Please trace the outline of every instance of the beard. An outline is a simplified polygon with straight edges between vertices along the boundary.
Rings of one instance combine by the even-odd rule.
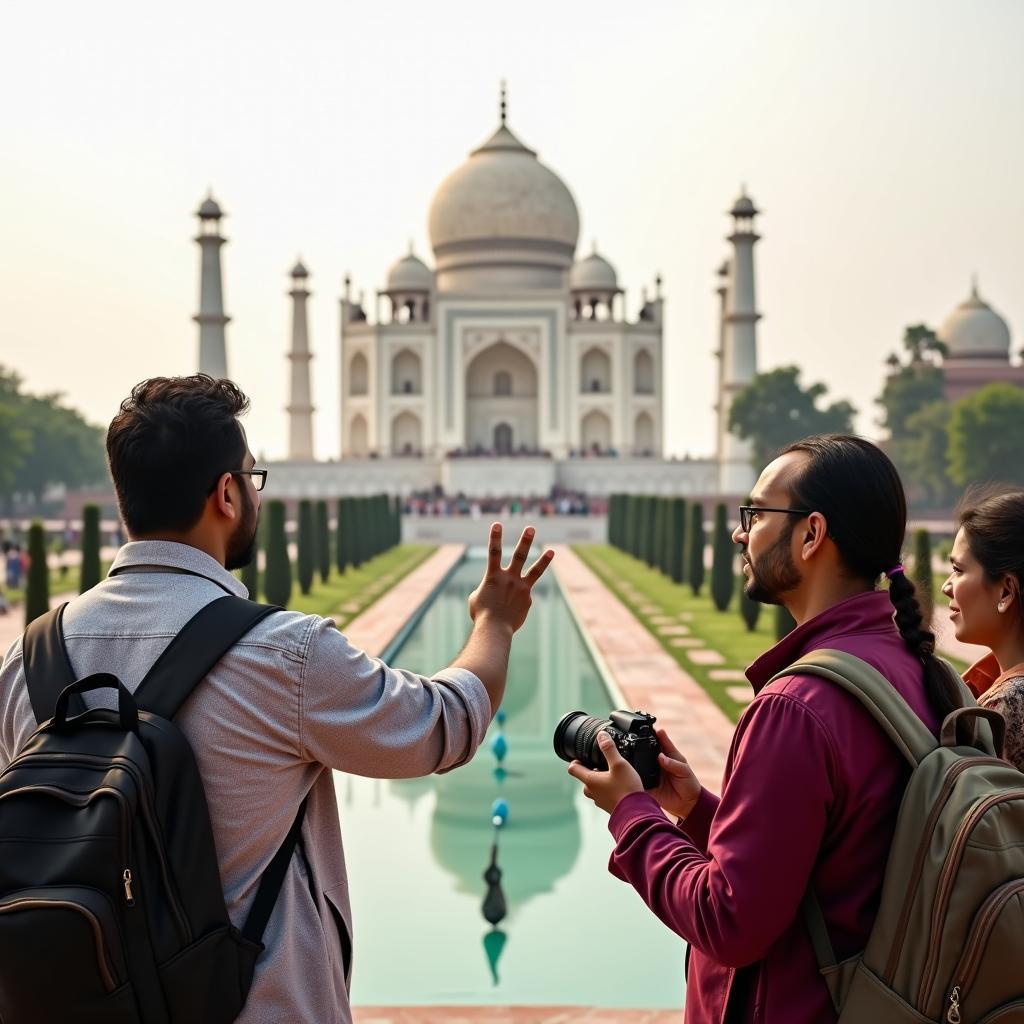
[[[256,503],[250,499],[247,488],[243,486],[240,490],[243,508],[241,518],[227,545],[226,556],[226,568],[230,570],[243,568],[251,563],[255,555],[259,513]]]
[[[796,565],[793,560],[790,548],[793,529],[792,525],[758,560],[756,564],[745,555],[745,560],[750,569],[750,577],[744,586],[744,593],[751,601],[771,605],[782,605],[782,595],[798,586],[802,578]]]

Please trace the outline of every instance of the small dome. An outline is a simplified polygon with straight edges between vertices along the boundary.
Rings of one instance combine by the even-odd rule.
[[[968,298],[955,308],[938,329],[938,337],[947,347],[947,357],[951,359],[964,358],[986,358],[1008,361],[1010,352],[1010,332],[1006,321],[979,297],[976,282]]]
[[[207,198],[203,201],[196,214],[203,219],[218,219],[224,216],[219,204],[213,199],[212,194],[208,194]]]
[[[570,258],[578,238],[579,218],[575,202],[567,186],[554,172],[538,161],[536,153],[525,146],[503,123],[484,144],[472,152],[468,160],[448,176],[435,193],[429,213],[429,232],[434,253],[452,246],[501,240],[530,242],[556,246]]]
[[[407,255],[398,260],[388,271],[386,292],[413,292],[430,291],[433,286],[433,273],[426,264],[410,251]]]
[[[300,258],[290,272],[292,278],[309,278],[309,273]]]
[[[616,270],[605,258],[598,254],[596,250],[591,255],[574,263],[570,272],[570,290],[575,291],[605,292],[618,290]]]
[[[733,217],[752,217],[756,215],[760,212],[747,194],[745,186],[741,188],[741,193],[735,202],[730,212]]]

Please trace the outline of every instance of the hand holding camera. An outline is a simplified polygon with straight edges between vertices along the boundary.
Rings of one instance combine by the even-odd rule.
[[[553,747],[560,758],[572,762],[568,772],[584,784],[584,795],[610,814],[622,798],[632,792],[648,791],[667,814],[684,819],[696,804],[702,788],[685,759],[663,729],[654,730],[655,717],[644,712],[613,711],[607,719],[600,719],[577,710],[562,717],[555,730]]]

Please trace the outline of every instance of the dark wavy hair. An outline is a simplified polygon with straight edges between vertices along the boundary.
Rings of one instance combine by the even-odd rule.
[[[247,447],[237,417],[249,408],[249,399],[232,381],[200,374],[184,377],[153,377],[136,385],[111,422],[106,435],[107,456],[123,522],[131,536],[142,536],[163,530],[186,531],[198,522],[206,500],[222,473],[240,468]]]
[[[809,437],[788,446],[781,453],[798,452],[807,455],[807,462],[789,487],[793,506],[820,512],[826,520],[829,533],[849,574],[873,587],[882,575],[901,563],[907,516],[906,496],[899,474],[890,459],[875,444],[853,435],[831,434]],[[953,678],[935,658],[935,638],[924,623],[913,583],[904,572],[893,574],[889,586],[895,622],[907,646],[923,663],[927,693],[935,711],[944,716],[962,704],[961,694]]]
[[[994,582],[1007,575],[1015,576],[1019,589],[1024,583],[1024,491],[1001,492],[997,484],[986,488],[973,489],[967,492],[957,509],[956,515],[958,527],[963,530],[970,550],[987,577]]]

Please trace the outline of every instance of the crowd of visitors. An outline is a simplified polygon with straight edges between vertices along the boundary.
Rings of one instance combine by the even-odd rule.
[[[607,513],[607,498],[597,497],[555,486],[546,497],[500,496],[468,496],[464,494],[446,495],[440,487],[429,490],[415,492],[403,499],[403,513],[414,516],[465,516],[476,518],[483,516],[510,516],[525,515],[541,517],[601,515]]]

